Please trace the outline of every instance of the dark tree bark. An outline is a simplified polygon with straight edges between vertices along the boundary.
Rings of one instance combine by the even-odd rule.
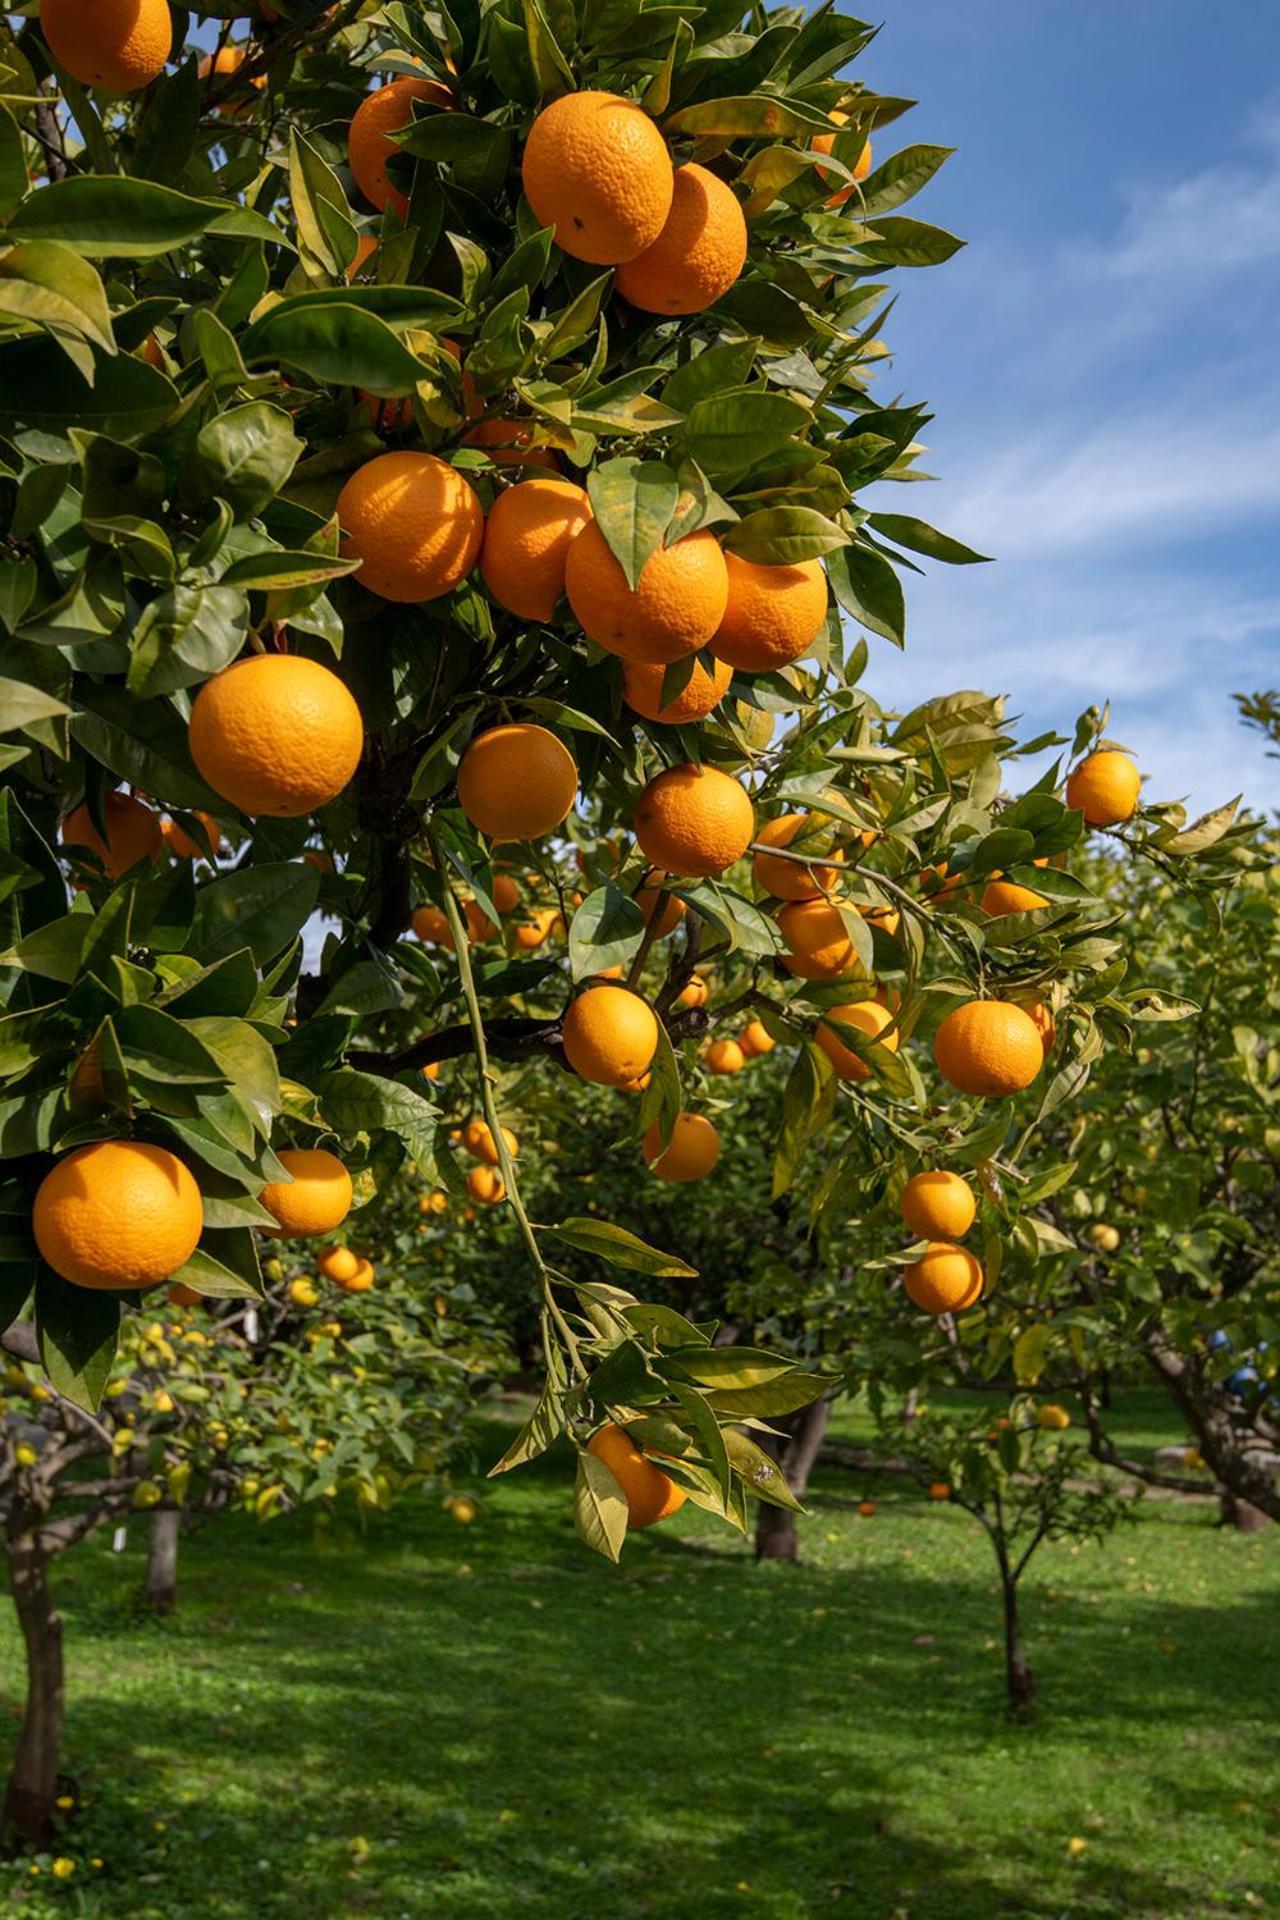
[[[1154,1372],[1163,1383],[1196,1438],[1199,1452],[1227,1494],[1280,1522],[1280,1481],[1271,1467],[1254,1457],[1254,1451],[1243,1443],[1226,1397],[1205,1375],[1195,1356],[1180,1354],[1161,1326],[1148,1329],[1145,1339],[1147,1358]]]
[[[172,1611],[177,1601],[177,1570],[183,1512],[177,1507],[157,1509],[152,1516],[149,1537],[144,1593],[147,1604],[156,1612],[165,1613]]]
[[[1023,1652],[1019,1611],[1017,1579],[1005,1559],[1001,1556],[1005,1650],[1006,1693],[1009,1710],[1016,1715],[1026,1712],[1034,1695],[1034,1679]]]
[[[51,1840],[57,1795],[64,1708],[62,1623],[52,1601],[48,1578],[49,1561],[33,1528],[9,1534],[6,1547],[10,1584],[26,1650],[27,1693],[24,1717],[0,1818],[0,1833],[7,1843],[15,1837],[41,1847]]]
[[[762,1435],[761,1443],[778,1462],[789,1487],[796,1498],[802,1501],[829,1422],[830,1402],[825,1396],[806,1407],[773,1423],[786,1431],[785,1441]],[[798,1536],[795,1512],[762,1502],[758,1503],[755,1543],[756,1559],[795,1561],[798,1557]]]
[[[1242,1532],[1255,1532],[1264,1529],[1268,1523],[1268,1515],[1256,1506],[1232,1493],[1223,1493],[1220,1503],[1221,1523]]]

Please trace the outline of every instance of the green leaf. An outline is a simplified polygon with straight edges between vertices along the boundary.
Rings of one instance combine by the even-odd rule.
[[[576,84],[573,73],[560,49],[539,0],[522,0],[528,52],[540,98],[549,100],[575,90]]]
[[[96,1411],[111,1372],[118,1343],[121,1306],[119,1294],[74,1286],[42,1263],[35,1287],[35,1321],[42,1365],[54,1390],[88,1413]]]
[[[785,395],[761,388],[737,387],[698,401],[686,417],[685,436],[690,452],[707,473],[712,475],[744,472],[771,451],[798,435],[812,420],[811,408]]]
[[[666,405],[686,415],[698,402],[742,385],[749,376],[761,343],[758,339],[747,338],[706,348],[673,373],[663,388],[661,397]]]
[[[879,216],[906,202],[922,189],[951,155],[955,149],[928,145],[911,145],[891,156],[870,174],[862,186],[859,209],[865,219]]]
[[[17,123],[6,106],[0,105],[0,219],[8,218],[27,193],[30,185],[22,136]]]
[[[738,1390],[766,1385],[795,1370],[795,1361],[782,1354],[739,1346],[711,1347],[698,1346],[669,1352],[660,1357],[663,1371],[669,1366],[673,1377],[686,1379],[698,1385],[717,1390]]]
[[[341,1134],[388,1130],[399,1134],[415,1153],[418,1139],[433,1141],[438,1114],[431,1102],[413,1088],[393,1080],[347,1068],[341,1068],[324,1076],[317,1087],[326,1123]]]
[[[344,298],[314,305],[284,304],[269,311],[249,328],[240,343],[246,365],[278,365],[291,368],[321,383],[356,387],[389,398],[410,392],[424,374],[424,368],[389,325],[361,303],[357,292]]]
[[[897,514],[871,513],[867,523],[888,540],[942,562],[959,565],[989,562],[990,556],[983,555],[916,518]]]
[[[104,286],[96,268],[69,247],[51,240],[29,242],[9,248],[0,258],[0,311],[23,321],[34,322],[56,333],[66,329],[86,338],[108,355],[116,354],[116,343]]]
[[[32,426],[58,430],[77,426],[133,440],[161,425],[178,406],[177,391],[163,372],[128,354],[93,355],[92,382],[69,361],[57,343],[50,338],[33,336],[6,341],[0,348],[0,417],[16,418]]]
[[[635,590],[647,561],[659,547],[679,500],[679,485],[675,473],[662,463],[625,455],[605,462],[588,475],[588,490],[596,520],[631,589]]]
[[[587,1546],[617,1564],[627,1530],[628,1504],[619,1484],[605,1463],[587,1450],[579,1452],[574,1497],[574,1522],[577,1533]]]
[[[191,155],[199,124],[202,88],[197,59],[193,54],[175,71],[161,76],[149,91],[134,143],[130,169],[135,176],[162,181],[180,177]]]
[[[235,407],[211,420],[201,431],[195,443],[194,471],[206,497],[213,494],[226,500],[241,519],[261,512],[284,487],[305,447],[296,436],[288,413],[261,399]]]
[[[739,1389],[709,1391],[706,1398],[713,1410],[737,1421],[753,1418],[767,1420],[788,1414],[810,1404],[832,1389],[831,1376],[805,1373],[794,1369],[761,1385]]]
[[[140,700],[123,687],[77,678],[76,697],[82,704],[71,720],[72,735],[85,751],[122,780],[154,796],[158,800],[188,811],[205,810],[221,816],[227,806],[196,774],[188,749],[186,724],[167,700]]]
[[[157,596],[143,610],[135,629],[126,685],[134,695],[160,695],[202,682],[234,661],[243,646],[249,619],[249,603],[244,593],[224,584],[202,587],[178,583]]]
[[[488,1472],[491,1478],[538,1457],[548,1449],[567,1427],[562,1395],[558,1385],[549,1378],[544,1383],[541,1394],[533,1413],[499,1460]]]
[[[574,912],[569,928],[568,947],[572,975],[576,981],[630,961],[640,946],[645,930],[645,919],[640,905],[609,883],[590,894]]]
[[[905,645],[905,602],[901,583],[891,564],[871,548],[856,543],[828,556],[828,576],[838,602],[852,617],[875,633],[901,647]]]
[[[289,161],[290,196],[304,257],[309,254],[335,279],[344,279],[357,251],[357,233],[340,179],[315,148],[295,126],[290,132]]]
[[[548,1231],[571,1246],[620,1267],[641,1272],[653,1277],[696,1278],[696,1270],[675,1256],[653,1248],[628,1230],[614,1224],[591,1217],[571,1217]]]
[[[965,245],[964,241],[945,230],[905,217],[877,219],[871,237],[858,239],[857,246],[859,255],[875,264],[916,268],[945,263]]]
[[[1012,1352],[1015,1376],[1019,1385],[1032,1386],[1038,1381],[1045,1367],[1053,1335],[1051,1326],[1038,1322],[1024,1330],[1014,1342]]]
[[[779,1465],[754,1441],[734,1428],[725,1428],[723,1432],[724,1443],[732,1466],[750,1493],[769,1504],[797,1512],[805,1511],[789,1486]]]
[[[850,544],[850,536],[831,520],[813,508],[798,506],[762,508],[749,514],[728,529],[723,542],[725,548],[754,563],[765,565],[793,565],[805,560],[822,557]]]
[[[166,186],[121,175],[84,175],[52,183],[28,198],[11,219],[8,233],[21,239],[56,240],[87,257],[146,258],[186,245],[229,214],[226,202],[193,198]]]
[[[36,721],[71,712],[66,705],[40,689],[22,682],[0,677],[0,734],[25,730]]]
[[[706,101],[685,108],[665,120],[663,131],[668,135],[713,135],[727,138],[746,137],[757,139],[791,136],[806,138],[816,132],[831,132],[830,115],[820,108],[798,101],[785,101],[770,94],[750,94]]]
[[[314,909],[320,885],[320,874],[301,861],[253,866],[224,875],[199,891],[192,935],[187,947],[206,964],[247,946],[262,967],[294,941]]]
[[[217,1299],[261,1299],[263,1292],[255,1237],[249,1226],[239,1226],[226,1230],[206,1230],[190,1260],[171,1277],[170,1284],[185,1284],[206,1297]]]

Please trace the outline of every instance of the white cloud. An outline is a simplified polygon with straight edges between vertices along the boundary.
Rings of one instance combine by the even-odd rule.
[[[1119,279],[1202,281],[1229,269],[1252,269],[1280,254],[1280,117],[1269,115],[1255,122],[1254,139],[1261,153],[1258,162],[1215,166],[1178,181],[1127,189],[1128,217],[1116,245],[1083,256]]]

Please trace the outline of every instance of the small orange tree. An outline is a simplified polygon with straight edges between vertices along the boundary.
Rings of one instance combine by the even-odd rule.
[[[91,1407],[110,1371],[123,1305],[162,1279],[213,1292],[260,1285],[259,1234],[328,1234],[413,1157],[431,1179],[459,1181],[424,1068],[466,1055],[494,1161],[469,1175],[474,1203],[510,1206],[536,1284],[546,1387],[510,1465],[567,1432],[578,1451],[577,1520],[590,1543],[616,1557],[646,1474],[737,1520],[765,1469],[743,1425],[820,1390],[788,1354],[716,1350],[694,1324],[556,1264],[554,1236],[624,1270],[660,1271],[671,1259],[600,1220],[530,1221],[497,1105],[502,1071],[570,1072],[617,1092],[616,1131],[635,1121],[661,1177],[695,1136],[681,1084],[700,1038],[747,1003],[795,1044],[780,1153],[837,1129],[835,1185],[876,1132],[927,1162],[1004,1135],[1006,1098],[1042,1081],[1046,1005],[1069,983],[1070,1019],[1045,1099],[1064,1100],[1107,1037],[1117,982],[1106,908],[1052,862],[1090,822],[1178,860],[1176,811],[1139,807],[1138,772],[1093,713],[1078,731],[1064,799],[1058,765],[1016,799],[1006,789],[1022,752],[998,700],[959,690],[889,717],[863,685],[874,643],[904,644],[903,568],[981,558],[918,518],[862,502],[869,486],[916,480],[923,407],[875,395],[891,270],[944,262],[960,242],[899,210],[946,158],[936,145],[884,146],[907,105],[846,72],[873,32],[847,15],[709,7],[419,6],[284,0],[211,58],[172,44],[162,0],[98,10],[47,0],[3,46],[0,457],[10,522],[0,573],[4,698],[2,1147],[11,1167],[4,1317],[32,1308],[42,1360],[60,1393]],[[698,1007],[695,966],[730,955],[744,982],[735,1000]],[[958,881],[1003,886],[1001,904],[951,922],[939,910]],[[925,1088],[911,1042],[934,1027],[945,1101]],[[662,1471],[600,1431],[603,1422],[667,1454]],[[322,946],[301,939],[318,908],[329,921]]]

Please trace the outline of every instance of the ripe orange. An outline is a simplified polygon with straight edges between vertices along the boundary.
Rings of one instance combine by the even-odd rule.
[[[456,950],[456,941],[447,917],[441,908],[433,906],[424,906],[415,910],[412,919],[412,931],[423,943],[438,944],[452,950]]]
[[[62,823],[59,835],[64,846],[82,848],[95,855],[109,878],[118,878],[140,862],[155,863],[161,856],[164,844],[160,820],[154,812],[130,795],[116,789],[106,795],[102,811],[107,833],[105,843],[93,824],[85,803],[75,806]]]
[[[160,821],[160,829],[163,840],[169,851],[176,858],[194,860],[210,858],[210,854],[189,835],[173,820],[165,818]],[[212,815],[202,810],[197,810],[195,816],[203,827],[211,853],[216,856],[221,845],[221,830]]]
[[[744,1056],[748,1060],[766,1055],[774,1050],[776,1043],[762,1022],[757,1019],[748,1023],[739,1037],[738,1043]]]
[[[926,1312],[935,1315],[966,1309],[980,1299],[984,1282],[983,1270],[979,1261],[965,1249],[943,1241],[931,1243],[922,1257],[903,1271],[903,1286],[914,1304]]]
[[[727,551],[728,597],[724,617],[710,644],[713,654],[737,669],[749,672],[772,672],[803,656],[810,649],[825,623],[828,603],[826,575],[818,560],[809,560],[790,565],[759,565]]]
[[[570,545],[592,517],[591,503],[584,488],[557,478],[534,478],[519,483],[498,497],[488,515],[480,561],[481,574],[491,594],[504,607],[526,620],[549,621],[565,590],[565,568]]]
[[[174,1283],[167,1290],[167,1298],[172,1305],[190,1309],[204,1304],[204,1296],[184,1283]]]
[[[753,858],[753,878],[763,892],[785,901],[806,901],[830,893],[840,878],[837,864],[808,865],[758,851]],[[800,834],[814,843],[796,850],[808,854],[827,852],[830,844],[830,824],[820,816],[797,812],[783,815],[766,823],[756,834],[757,846],[789,848]],[[815,837],[826,832],[826,839],[818,842]]]
[[[443,84],[433,79],[407,76],[394,79],[366,97],[354,115],[348,132],[348,160],[351,171],[364,196],[381,212],[391,205],[403,219],[408,210],[408,197],[393,183],[387,170],[388,162],[402,151],[388,136],[410,125],[414,117],[414,101],[423,101],[443,109],[451,108],[454,100]]]
[[[1053,1011],[1049,1005],[1040,1000],[1020,997],[1016,1002],[1027,1014],[1034,1024],[1041,1040],[1046,1059],[1054,1047],[1056,1039],[1056,1026]]]
[[[375,432],[387,439],[393,439],[406,433],[413,423],[414,417],[412,398],[383,398],[364,389],[357,389],[357,400],[367,415],[369,424]]]
[[[987,883],[980,900],[981,910],[994,917],[1033,910],[1050,904],[1047,897],[1034,890],[1004,879],[993,879]]]
[[[1067,1430],[1071,1424],[1071,1417],[1066,1408],[1054,1403],[1048,1403],[1039,1407],[1036,1412],[1037,1423],[1041,1430],[1050,1432]]]
[[[606,1424],[593,1433],[588,1442],[589,1450],[606,1465],[618,1483],[627,1503],[629,1527],[636,1530],[646,1528],[675,1514],[685,1502],[686,1492],[647,1459],[645,1452],[621,1426]]]
[[[663,891],[660,883],[665,877],[661,872],[654,870],[646,874],[644,883],[632,897],[645,915],[646,924],[657,920],[655,939],[669,938],[686,914],[686,904],[673,893]]]
[[[356,251],[352,261],[347,270],[347,278],[349,285],[358,279],[378,248],[378,240],[374,235],[362,233],[357,235]]]
[[[430,454],[403,450],[377,456],[352,474],[340,492],[336,510],[345,535],[343,553],[362,562],[355,576],[370,592],[400,604],[435,600],[452,591],[470,572],[479,556],[484,534],[484,515],[479,498],[461,473]]]
[[[319,1258],[318,1265],[321,1272],[332,1281],[339,1282],[350,1280],[358,1271],[361,1264],[360,1259],[350,1248],[338,1246],[329,1249]]]
[[[1071,774],[1066,785],[1066,803],[1068,807],[1081,810],[1088,826],[1101,828],[1123,823],[1132,817],[1138,802],[1141,780],[1137,767],[1127,755],[1115,750],[1101,750],[1089,755]]]
[[[32,1229],[41,1255],[52,1269],[72,1284],[93,1289],[132,1289],[154,1286],[182,1268],[195,1250],[203,1228],[202,1200],[196,1181],[184,1163],[168,1150],[143,1142],[112,1140],[81,1146],[60,1159],[42,1181],[33,1206]]]
[[[375,1272],[371,1262],[367,1259],[359,1259],[353,1272],[341,1278],[335,1278],[335,1282],[345,1293],[358,1294],[369,1290],[374,1286]]]
[[[956,1241],[962,1239],[972,1226],[976,1213],[976,1201],[971,1187],[960,1175],[944,1170],[926,1170],[915,1175],[907,1182],[900,1199],[900,1211],[907,1227],[916,1239]]]
[[[554,830],[572,810],[578,787],[578,770],[574,759],[562,742],[544,727],[530,724],[511,724],[490,728],[474,738],[464,753],[456,775],[459,804],[473,825],[496,841],[534,840]]]
[[[717,660],[711,673],[698,661],[694,662],[692,672],[682,690],[663,705],[662,692],[667,664],[626,660],[623,669],[623,691],[628,705],[643,718],[665,725],[685,725],[701,720],[717,706],[727,692],[732,681],[732,667]]]
[[[644,1157],[650,1168],[659,1178],[675,1183],[689,1183],[703,1178],[715,1168],[720,1156],[720,1141],[715,1126],[704,1116],[682,1111],[676,1118],[668,1144],[663,1148],[661,1125],[655,1120],[646,1132],[643,1144]]]
[[[754,809],[745,788],[731,776],[711,767],[686,764],[665,770],[648,783],[639,800],[634,819],[635,835],[644,854],[656,866],[681,877],[707,877],[725,872],[744,854],[754,835]]]
[[[873,162],[872,144],[869,136],[852,168],[853,180],[860,184],[869,176]],[[828,154],[832,152],[837,135],[833,132],[815,135],[810,144],[812,150],[819,153]],[[851,183],[841,187],[826,200],[825,205],[833,209],[842,206],[851,196],[855,189]],[[837,108],[830,113],[830,118],[840,128],[848,122],[848,115]],[[819,168],[818,172],[821,178],[830,178],[830,170]]]
[[[326,667],[298,655],[266,654],[246,657],[203,684],[194,702],[188,736],[192,757],[203,778],[216,793],[247,815],[281,818],[300,818],[331,800],[347,786],[360,761],[364,736],[360,710],[344,683]]]
[[[492,463],[498,467],[543,468],[559,473],[559,462],[552,447],[531,444],[534,430],[530,422],[487,418],[463,434],[462,442],[464,446],[481,448],[487,452]],[[464,374],[463,383],[465,393],[467,378]]]
[[[676,999],[676,1006],[688,1008],[699,1008],[705,1005],[709,996],[709,989],[706,981],[700,975],[694,974]]]
[[[817,980],[835,980],[862,973],[863,969],[843,916],[835,903],[821,898],[790,902],[778,911],[776,918],[788,950],[782,961],[789,972],[801,978]]]
[[[946,1502],[950,1500],[952,1491],[948,1482],[936,1482],[929,1485],[928,1496],[931,1500],[938,1502]]]
[[[875,1000],[865,1000],[829,1008],[827,1019],[820,1022],[815,1033],[817,1043],[830,1059],[840,1080],[856,1082],[871,1077],[872,1069],[853,1049],[846,1045],[828,1021],[860,1031],[895,1053],[901,1043],[898,1029],[886,1033],[894,1019],[893,1013]]]
[[[612,93],[586,90],[561,96],[537,116],[529,132],[522,160],[523,190],[541,226],[555,229],[556,244],[573,258],[600,265],[615,265],[633,259],[659,237],[672,205],[673,171],[666,144],[656,125],[639,106]]]
[[[537,908],[530,910],[527,918],[515,927],[515,939],[517,946],[524,951],[535,951],[544,945],[553,932],[560,917],[556,908]]]
[[[566,569],[566,589],[573,614],[588,636],[627,661],[669,664],[708,644],[723,618],[729,581],[724,556],[714,534],[705,528],[650,555],[633,592],[599,525],[593,520],[580,532],[570,548]]]
[[[520,894],[516,881],[509,875],[500,872],[494,878],[490,896],[499,914],[506,915],[515,909],[520,903]]]
[[[976,1000],[955,1007],[942,1020],[935,1039],[935,1060],[944,1078],[961,1092],[981,1096],[1003,1096],[1022,1090],[1034,1082],[1044,1062],[1044,1049],[1040,1034],[1027,1012],[1012,1003],[998,1000]]]
[[[199,61],[197,70],[199,79],[207,79],[211,73],[220,75],[235,73],[243,65],[247,55],[247,49],[242,46],[226,45],[213,56],[206,54]],[[236,118],[244,115],[250,110],[248,101],[228,99],[218,103],[214,110],[224,117]],[[256,90],[263,90],[268,82],[265,73],[252,76],[249,84]]]
[[[95,0],[91,6],[84,0],[41,0],[39,23],[41,32],[56,61],[81,85],[124,94],[146,87],[162,72],[172,48],[172,23],[167,0]]]
[[[484,1205],[498,1205],[506,1200],[505,1184],[500,1174],[487,1165],[477,1165],[467,1176],[468,1191],[474,1200]]]
[[[670,211],[656,240],[637,256],[621,265],[615,277],[616,290],[628,303],[642,311],[668,315],[701,313],[714,304],[739,278],[747,257],[748,233],[741,205],[730,188],[706,168],[690,162],[676,170]]]
[[[262,1206],[275,1217],[283,1234],[308,1237],[333,1231],[346,1217],[352,1204],[353,1192],[350,1176],[340,1160],[332,1153],[322,1149],[284,1149],[276,1155],[291,1179],[267,1183],[259,1196]]]
[[[857,1510],[860,1517],[867,1518],[874,1517],[877,1510],[874,1500],[867,1499],[860,1502]]]
[[[480,1119],[473,1119],[462,1130],[462,1144],[465,1151],[473,1158],[490,1167],[496,1167],[500,1163],[498,1150],[491,1130],[486,1122]],[[510,1128],[502,1127],[502,1136],[509,1155],[514,1159],[519,1153],[519,1140]]]
[[[711,1041],[703,1055],[703,1060],[709,1072],[718,1075],[730,1075],[741,1071],[746,1063],[746,1056],[738,1042],[730,1038]]]
[[[613,985],[590,986],[570,1004],[563,1021],[563,1045],[569,1064],[581,1077],[601,1085],[618,1086],[638,1079],[649,1070],[658,1045],[659,1031],[657,1019],[646,1002],[626,988]]]

